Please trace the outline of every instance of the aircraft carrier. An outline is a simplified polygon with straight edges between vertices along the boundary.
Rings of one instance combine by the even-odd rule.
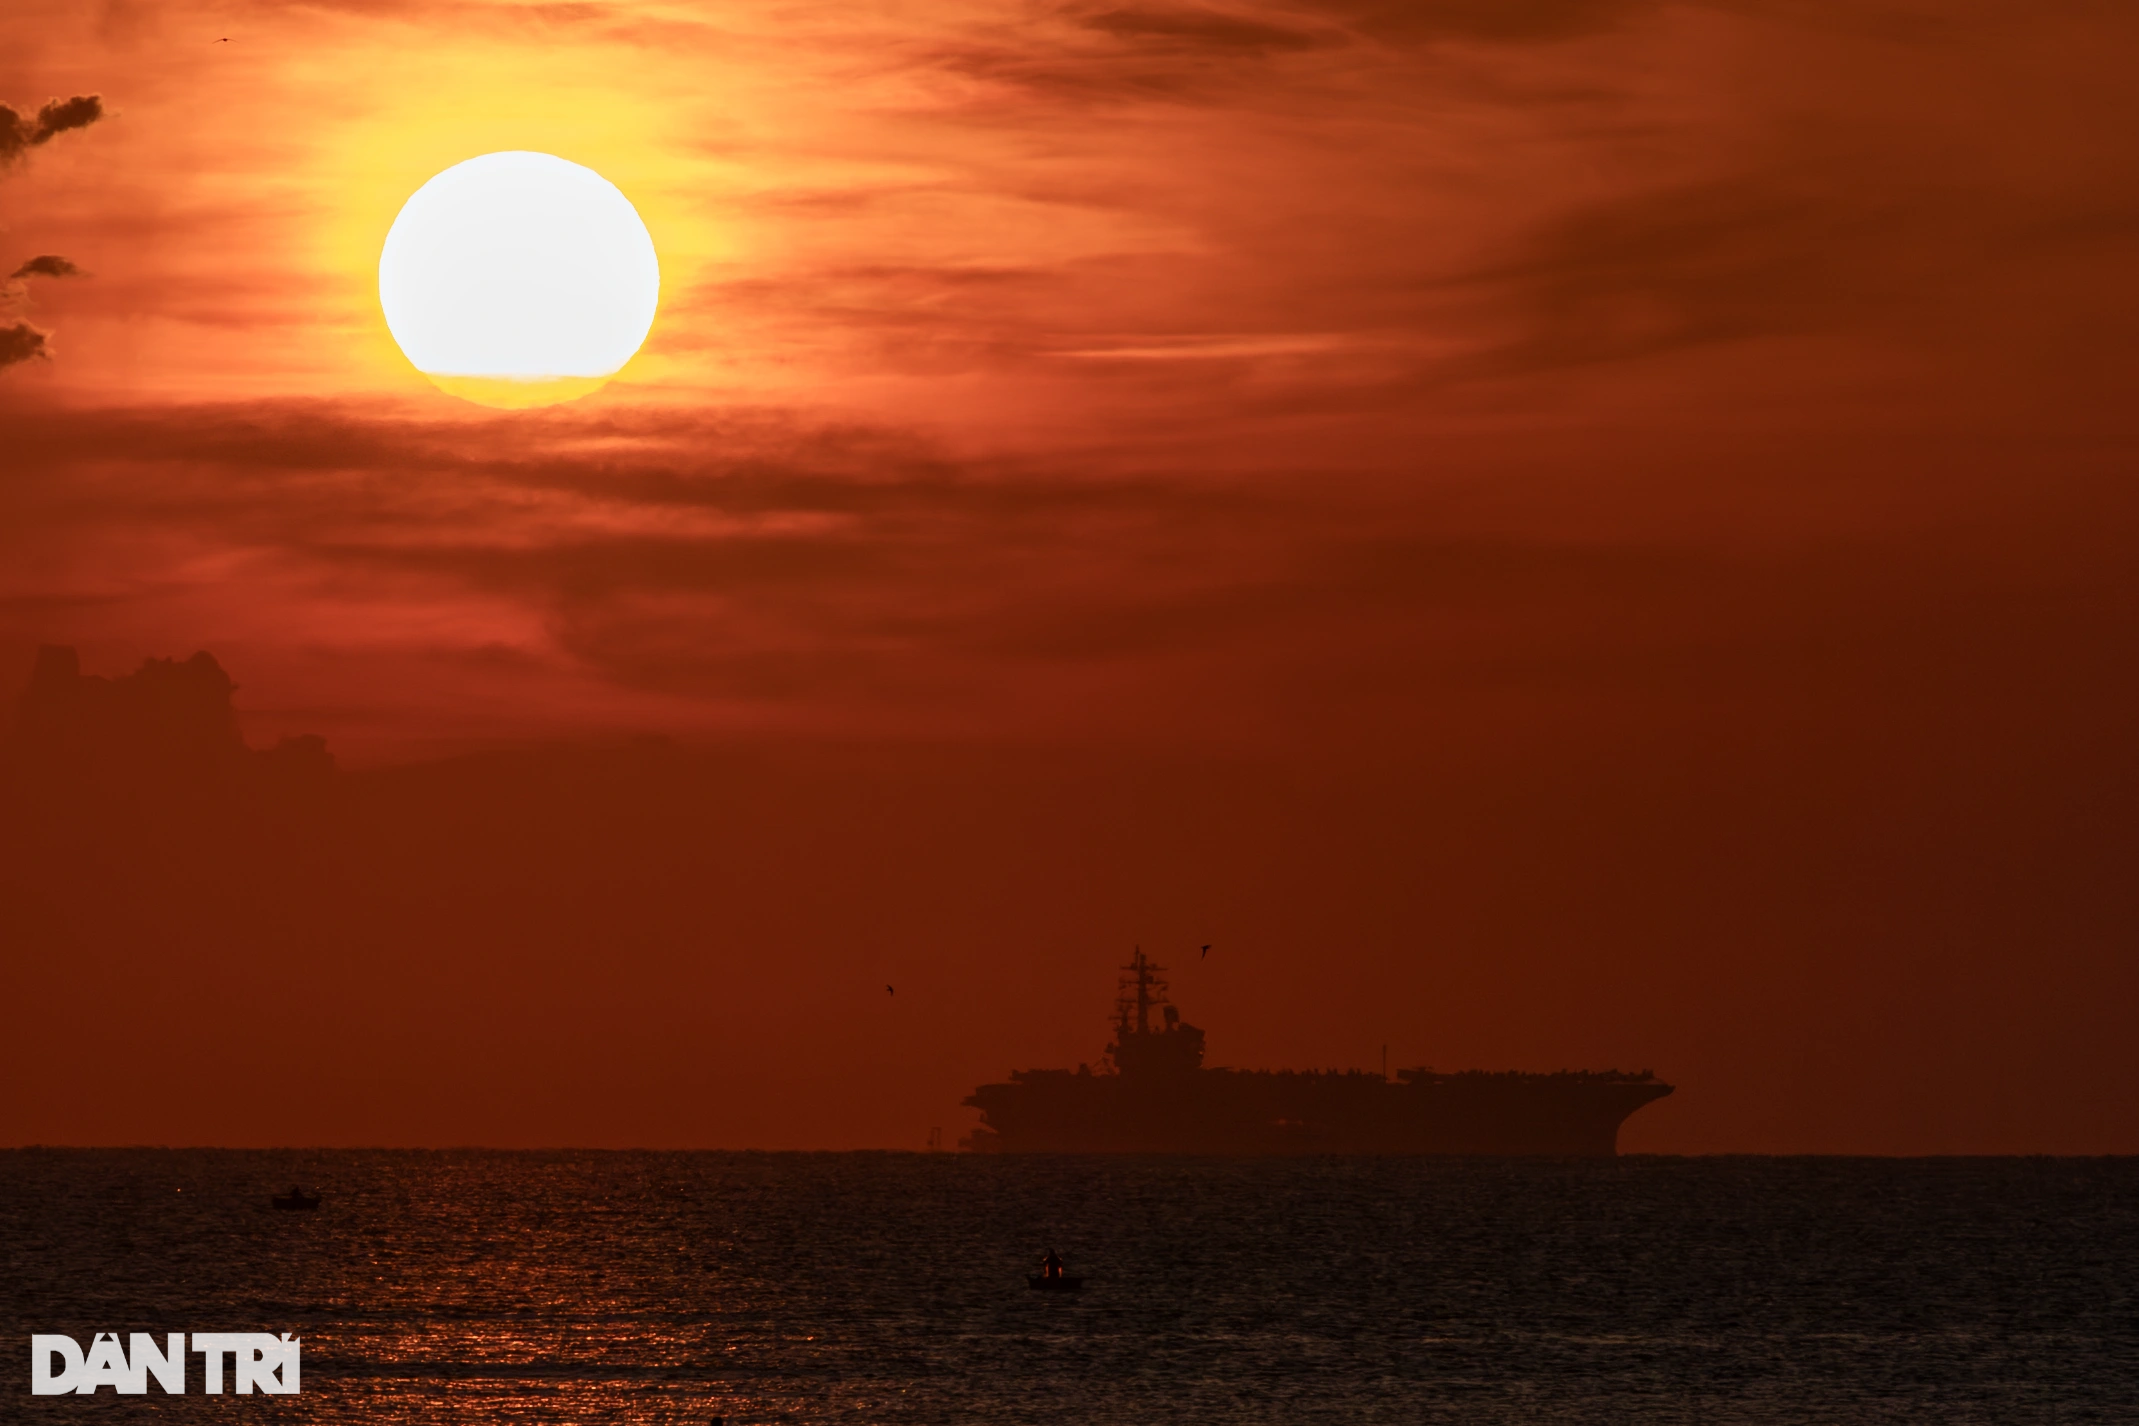
[[[1614,1156],[1619,1126],[1637,1109],[1674,1091],[1649,1072],[1571,1071],[1552,1073],[1399,1071],[1394,1077],[1363,1071],[1250,1071],[1203,1066],[1205,1032],[1183,1021],[1168,1000],[1162,970],[1139,950],[1123,972],[1114,1017],[1114,1038],[1101,1069],[1013,1071],[1008,1082],[983,1085],[962,1102],[980,1111],[982,1122],[960,1145],[978,1152],[1273,1154],[1421,1154]]]

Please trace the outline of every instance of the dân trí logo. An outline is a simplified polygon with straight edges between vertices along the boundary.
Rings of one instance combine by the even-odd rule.
[[[92,1394],[107,1384],[118,1394],[145,1394],[152,1376],[165,1394],[184,1394],[187,1389],[187,1333],[169,1333],[160,1349],[153,1334],[135,1332],[130,1335],[130,1348],[122,1349],[116,1332],[97,1333],[87,1351],[68,1335],[32,1334],[31,1390],[33,1395]],[[287,1333],[195,1333],[191,1334],[191,1351],[202,1357],[205,1394],[221,1394],[224,1389],[224,1358],[230,1357],[236,1393],[296,1394],[299,1390],[300,1340]]]

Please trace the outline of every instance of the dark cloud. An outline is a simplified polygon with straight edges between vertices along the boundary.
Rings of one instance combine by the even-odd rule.
[[[1079,8],[1066,13],[1077,24],[1141,48],[1218,55],[1258,55],[1323,47],[1343,42],[1347,33],[1389,43],[1425,43],[1454,40],[1533,44],[1612,29],[1637,13],[1656,8],[1654,0],[1392,0],[1325,0],[1301,6],[1248,6],[1223,9],[1207,5],[1161,3]]]
[[[44,144],[58,134],[96,122],[104,113],[100,96],[92,95],[47,101],[30,120],[6,104],[0,104],[0,169],[20,159],[32,147]],[[0,326],[0,370],[34,359],[50,359],[48,334],[19,320]],[[30,259],[10,275],[10,281],[32,276],[61,277],[79,274],[79,269],[68,259],[55,255],[41,255]],[[20,288],[10,295],[19,296]]]
[[[1640,12],[1655,9],[1655,0],[1393,0],[1326,0],[1301,6],[1249,6],[1222,8],[1207,5],[1158,3],[1074,8],[1064,14],[1081,28],[1107,34],[1141,55],[1251,58],[1338,45],[1357,38],[1398,45],[1459,41],[1523,44],[1564,39],[1611,29]]]
[[[1314,48],[1327,39],[1294,27],[1198,6],[1127,6],[1074,16],[1079,25],[1135,44],[1250,55]]]
[[[31,277],[43,277],[60,278],[83,275],[82,268],[63,256],[47,254],[31,257],[10,274],[10,279],[21,279]]]
[[[33,142],[41,143],[60,132],[85,127],[102,117],[103,111],[100,95],[75,96],[65,101],[48,101],[39,111],[37,119],[37,135]]]
[[[338,582],[421,581],[535,611],[560,648],[617,686],[763,700],[927,700],[981,682],[997,689],[1150,662],[1228,656],[1295,636],[1332,658],[1335,645],[1388,638],[1381,654],[1417,642],[1400,627],[1496,587],[1618,585],[1648,557],[1479,545],[1460,532],[1420,528],[1394,558],[1371,490],[1334,491],[1326,478],[1210,485],[1071,466],[953,461],[900,434],[809,426],[778,418],[557,420],[437,426],[355,418],[326,407],[264,406],[183,413],[10,413],[25,463],[41,473],[0,504],[27,517],[80,469],[107,471],[106,508],[68,507],[101,527],[131,523],[274,550]],[[41,517],[15,522],[0,551],[64,545],[70,538]],[[1391,581],[1391,562],[1415,564],[1422,578]]]
[[[1473,40],[1521,43],[1555,40],[1612,28],[1634,13],[1656,8],[1655,0],[1334,0],[1326,5],[1312,7],[1362,33],[1393,41]]]
[[[48,357],[48,335],[25,322],[18,321],[0,326],[0,369],[34,359]]]
[[[1872,215],[1835,194],[1814,195],[1783,179],[1758,174],[1631,195],[1557,215],[1502,260],[1467,277],[1510,298],[1521,334],[1483,359],[1489,368],[1544,369],[1632,358],[1676,349],[1803,328],[1838,314],[1853,288],[1851,262],[1864,263],[1865,229],[1877,229]]]
[[[32,147],[44,144],[62,132],[86,127],[101,118],[104,112],[100,96],[90,95],[49,101],[40,108],[33,120],[0,103],[0,165],[15,160]]]
[[[1097,689],[1138,684],[1156,729],[1195,696],[1232,702],[1240,718],[1341,717],[1394,728],[1436,701],[1518,690],[1569,697],[1732,696],[1805,678],[1839,689],[1894,682],[1945,695],[1981,674],[1983,651],[1939,644],[1955,608],[2010,605],[2006,582],[2073,576],[1983,569],[1952,551],[1720,556],[1662,536],[1595,538],[1493,529],[1428,493],[1317,471],[1223,480],[1172,478],[1124,464],[956,460],[900,433],[829,427],[768,413],[706,417],[572,413],[491,422],[384,420],[324,405],[280,403],[174,412],[39,412],[22,403],[6,415],[27,476],[0,493],[0,560],[68,561],[86,573],[120,556],[104,535],[149,530],[186,548],[267,551],[305,587],[427,589],[440,607],[522,609],[572,665],[613,688],[886,718],[990,716],[1023,700],[1097,722],[1132,712]],[[1999,660],[2046,687],[2102,673],[2089,649],[2117,645],[2102,629],[2076,642],[2031,614],[2000,638]],[[83,612],[0,605],[0,626],[33,636]],[[1761,480],[1801,482],[1803,460],[1778,455]],[[102,582],[84,578],[81,599],[108,599]],[[353,606],[321,628],[367,621]]]
[[[1075,103],[1203,99],[1250,81],[1267,66],[1301,54],[1350,43],[1343,26],[1326,17],[1255,5],[1232,7],[1162,3],[1078,4],[1045,8],[1042,21],[1015,40],[977,35],[930,50],[928,61],[948,71],[1019,89],[1046,101]]]

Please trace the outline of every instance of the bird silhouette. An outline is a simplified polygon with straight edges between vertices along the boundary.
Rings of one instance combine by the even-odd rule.
[[[214,43],[228,43],[229,41],[228,37],[224,37],[211,42]]]
[[[1201,946],[1201,954],[1198,959],[1206,958],[1211,947],[1208,943]]]
[[[887,995],[895,995],[895,990],[893,986],[887,983],[886,989],[887,991]]]

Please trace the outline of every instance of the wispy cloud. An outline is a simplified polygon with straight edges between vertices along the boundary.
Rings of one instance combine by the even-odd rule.
[[[1205,53],[1235,53],[1253,55],[1314,48],[1331,41],[1329,36],[1251,13],[1201,6],[1130,5],[1068,12],[1074,23],[1133,45]]]
[[[1184,739],[1332,735],[1399,743],[1418,725],[1509,700],[1557,712],[1709,700],[1754,710],[1777,697],[1985,697],[1986,669],[2027,667],[2035,692],[2099,674],[2091,654],[2123,614],[2086,634],[2027,617],[1960,647],[1943,630],[1956,608],[1995,608],[2019,590],[2098,587],[2099,560],[2017,569],[1925,542],[1875,540],[1854,551],[1718,550],[1678,535],[1552,530],[1376,474],[1313,470],[1213,481],[1178,470],[957,456],[903,432],[832,424],[781,412],[554,414],[470,421],[396,418],[328,403],[38,412],[21,403],[7,413],[20,473],[0,495],[0,639],[101,641],[155,631],[272,665],[311,666],[329,651],[353,661],[299,678],[309,708],[362,708],[413,735],[513,690],[514,705],[484,714],[491,736],[654,718],[671,726]],[[1649,477],[1656,490],[1710,480],[1705,457],[1671,457]],[[1442,458],[1443,478],[1475,482],[1509,451]],[[1504,492],[1507,512],[1568,498],[1526,480]],[[1804,479],[1793,459],[1767,477],[1778,491]]]

